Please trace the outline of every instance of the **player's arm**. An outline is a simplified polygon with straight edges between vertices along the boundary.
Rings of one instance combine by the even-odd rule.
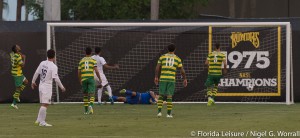
[[[52,77],[55,81],[58,86],[59,86],[62,91],[63,92],[67,91],[66,90],[62,83],[61,82],[58,75],[58,68],[57,67],[53,69],[52,73]]]
[[[81,78],[81,71],[82,70],[78,69],[78,78],[81,85],[82,85]]]
[[[161,67],[161,63],[158,63],[155,70],[155,77],[154,81],[157,86],[158,84],[158,80],[159,82],[158,75],[159,74]]]
[[[153,91],[148,92],[150,93],[151,97],[149,100],[151,104],[153,104],[157,103],[157,100],[155,95]],[[153,98],[155,101],[154,103],[152,100]]]
[[[112,66],[105,64],[102,66],[106,69],[119,69],[119,65],[116,64]]]
[[[226,59],[225,57],[223,61],[222,61],[224,65],[224,70],[223,68],[224,72],[224,75],[228,74],[227,73],[227,66]]]
[[[20,52],[17,53],[20,55],[21,59],[21,61],[19,62],[22,67],[24,67],[25,66],[26,56]]]
[[[99,71],[98,72],[97,66],[94,66],[94,70],[96,74],[96,75],[98,78],[101,85],[102,82]]]
[[[36,70],[32,79],[32,80],[31,88],[33,89],[37,86],[35,82],[36,82],[36,80],[40,73],[40,69],[41,63]]]
[[[179,68],[181,73],[181,75],[183,79],[183,84],[185,88],[187,85],[187,80],[185,71],[183,67],[183,66]]]

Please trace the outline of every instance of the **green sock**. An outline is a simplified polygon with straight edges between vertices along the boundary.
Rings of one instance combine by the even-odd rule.
[[[20,95],[20,91],[19,90],[15,90],[13,97],[13,104],[15,105],[17,101],[17,99],[18,99]]]
[[[218,91],[218,86],[214,86],[213,88],[212,95],[213,100],[214,99]]]
[[[159,96],[157,104],[158,108],[158,112],[160,113],[162,108],[163,102],[163,97],[161,96]]]
[[[207,90],[207,95],[208,97],[212,97],[213,93],[212,95],[212,91],[211,87],[208,87]]]
[[[92,106],[94,105],[95,98],[92,96],[91,98],[90,96],[90,101],[89,105]]]
[[[88,100],[88,96],[84,96],[84,98],[83,99],[85,112],[88,112],[88,104],[89,104]]]
[[[167,98],[167,114],[170,115],[172,110],[172,98]]]
[[[21,92],[25,89],[26,85],[22,84],[20,87],[20,90]]]

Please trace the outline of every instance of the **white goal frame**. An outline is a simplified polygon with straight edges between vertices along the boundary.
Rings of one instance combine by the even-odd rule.
[[[236,26],[241,27],[245,26],[246,27],[262,27],[267,26],[265,27],[276,26],[285,26],[286,32],[286,99],[285,104],[289,105],[294,103],[293,81],[293,76],[292,55],[291,51],[292,49],[292,43],[291,26],[290,22],[154,22],[156,23],[148,22],[132,22],[128,23],[124,22],[107,22],[103,23],[97,22],[99,23],[93,22],[84,22],[86,23],[78,22],[79,23],[71,22],[73,23],[65,22],[57,22],[53,23],[47,23],[47,45],[46,49],[49,50],[51,47],[51,27],[63,27],[61,26],[70,27],[75,27],[89,26],[94,27],[98,26],[103,27],[122,26],[126,27],[139,26],[208,26],[219,27]],[[57,90],[57,103],[60,103],[59,99],[59,95],[58,88],[56,88]],[[179,103],[202,103],[200,102],[176,102]],[[265,105],[265,102],[251,102],[252,103],[264,103]],[[268,104],[271,102],[266,102]],[[231,103],[235,103],[237,102],[233,102]]]

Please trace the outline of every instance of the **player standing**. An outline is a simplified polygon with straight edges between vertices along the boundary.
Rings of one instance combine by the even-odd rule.
[[[24,67],[25,63],[26,56],[21,53],[21,47],[18,45],[13,45],[12,47],[12,51],[10,54],[11,58],[11,62],[12,68],[11,73],[14,79],[14,81],[16,88],[14,92],[13,98],[13,102],[11,105],[12,108],[18,109],[17,104],[15,103],[20,102],[20,94],[25,88],[28,83],[28,81],[24,75],[23,76],[22,68]]]
[[[208,65],[208,76],[206,81],[205,84],[207,88],[207,91],[208,101],[207,105],[210,106],[215,103],[214,99],[218,91],[218,85],[222,76],[222,62],[224,65],[224,74],[228,73],[227,72],[226,66],[227,68],[226,59],[226,58],[224,54],[220,52],[220,45],[218,42],[215,46],[215,50],[209,54],[206,60],[205,64]]]
[[[32,84],[31,85],[32,89],[37,86],[35,82],[38,76],[40,76],[39,90],[39,94],[41,106],[39,110],[38,116],[36,121],[35,124],[41,126],[53,126],[45,122],[47,111],[47,107],[48,109],[49,104],[51,104],[52,90],[52,86],[53,78],[55,81],[64,93],[66,89],[65,89],[60,80],[58,74],[58,69],[56,65],[53,62],[55,58],[55,51],[51,49],[47,51],[47,55],[48,59],[44,61],[41,62],[36,70],[32,80]]]
[[[158,107],[158,112],[157,116],[161,118],[162,114],[161,111],[163,103],[163,96],[167,96],[167,118],[171,118],[173,117],[171,113],[172,109],[172,96],[174,95],[175,87],[175,83],[176,69],[179,68],[181,72],[181,74],[183,78],[183,84],[185,88],[187,85],[187,81],[185,71],[183,67],[182,62],[180,58],[174,54],[176,48],[174,44],[170,44],[168,47],[169,52],[161,56],[158,61],[155,72],[155,77],[154,81],[157,86],[159,81],[159,98],[157,103]],[[160,79],[158,79],[158,75],[161,68]]]
[[[94,95],[95,93],[95,89],[94,70],[99,80],[100,85],[102,81],[101,80],[100,75],[97,69],[97,62],[91,57],[92,51],[93,50],[89,47],[88,46],[85,50],[86,56],[80,60],[82,61],[79,62],[78,71],[78,76],[84,95],[83,99],[85,112],[83,113],[86,114],[93,114],[93,107],[95,99]]]
[[[104,87],[106,88],[108,92],[109,98],[109,99],[112,105],[114,102],[114,100],[112,98],[112,91],[111,87],[108,83],[108,81],[103,71],[103,66],[106,69],[117,69],[120,67],[117,65],[111,66],[107,64],[104,58],[100,56],[101,52],[101,48],[96,46],[95,51],[96,54],[91,57],[97,61],[97,69],[100,74],[100,75],[102,82],[103,83],[100,83],[96,74],[96,72],[94,73],[95,79],[96,84],[98,85],[102,85],[103,87],[99,88],[97,86],[98,90],[98,104],[101,104],[101,100],[102,94]]]

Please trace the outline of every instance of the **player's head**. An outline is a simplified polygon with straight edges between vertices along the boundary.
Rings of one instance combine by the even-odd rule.
[[[19,45],[16,44],[12,46],[12,51],[15,53],[19,52],[20,50],[21,52],[21,49]]]
[[[220,44],[218,43],[215,44],[215,49],[218,50],[220,50]]]
[[[170,44],[169,46],[168,44],[168,51],[170,52],[174,52],[176,48],[174,44]]]
[[[48,59],[54,59],[55,57],[55,51],[52,49],[51,49],[47,51],[47,55]]]
[[[90,47],[86,47],[85,50],[86,55],[91,55],[92,53],[92,49]]]
[[[100,54],[101,52],[101,48],[99,47],[95,47],[95,52],[96,54]]]

